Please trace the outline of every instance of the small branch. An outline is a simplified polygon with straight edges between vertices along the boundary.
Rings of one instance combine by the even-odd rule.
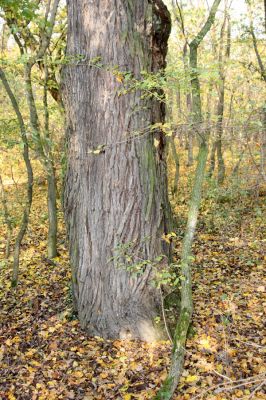
[[[261,382],[261,380],[262,378],[264,383],[265,374],[260,374],[258,375],[247,378],[234,381],[230,382],[221,383],[210,387],[205,390],[192,398],[191,400],[195,400],[200,398],[204,396],[207,393],[211,391],[215,391],[218,389],[224,389],[220,391],[226,391],[228,387],[230,388],[232,384],[240,384],[240,386],[246,386],[255,382]]]
[[[60,0],[54,0],[54,1],[50,15],[50,17],[49,22],[47,19],[48,25],[48,26],[46,30],[45,29],[41,39],[41,44],[39,50],[36,55],[32,59],[31,61],[33,66],[39,59],[42,59],[50,43],[51,38],[53,31],[54,26],[58,7],[59,3]]]
[[[172,0],[172,4],[173,8],[174,8],[176,4],[176,6],[178,10],[179,18],[176,15],[176,19],[179,24],[180,22],[180,25],[181,31],[185,40],[186,44],[188,43],[187,36],[185,30],[184,16],[182,10],[182,6],[180,5],[178,0]]]
[[[266,385],[266,380],[265,380],[261,382],[252,392],[249,397],[250,400],[253,396],[254,396],[257,391],[265,385]]]
[[[198,123],[202,122],[202,111],[200,89],[200,84],[198,74],[198,48],[204,38],[209,31],[214,21],[217,10],[221,0],[215,0],[212,6],[208,17],[203,27],[199,32],[189,44],[190,52],[189,62],[190,62],[191,85],[192,91],[192,114],[193,122],[197,124]]]
[[[262,78],[265,82],[266,84],[266,71],[259,52],[258,48],[257,41],[254,31],[253,25],[251,23],[250,28],[250,33],[251,33],[254,50],[256,55],[260,70],[260,73]]]
[[[260,379],[256,379],[256,380],[245,382],[232,386],[228,386],[219,388],[216,390],[215,389],[215,393],[218,393],[216,394],[226,391],[231,391],[240,387],[246,386],[248,384],[252,384],[256,383],[261,382]],[[265,381],[264,379],[263,384]]]
[[[173,342],[168,326],[165,314],[164,303],[164,301],[161,287],[160,288],[161,303],[162,313],[163,318],[166,331],[168,337],[170,342],[171,342],[172,345],[173,343]]]
[[[200,44],[206,35],[209,31],[214,21],[217,10],[221,0],[215,0],[210,10],[209,15],[204,25],[197,35],[196,36],[190,43],[189,46],[197,48]]]

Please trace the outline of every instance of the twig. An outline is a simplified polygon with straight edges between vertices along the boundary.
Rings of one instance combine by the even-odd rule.
[[[242,340],[238,338],[233,338],[233,340],[235,340],[247,345],[255,347],[261,349],[259,348],[263,349],[266,349],[266,346],[258,345],[258,344],[247,341]]]
[[[164,304],[163,296],[161,286],[160,289],[161,302],[162,314],[165,327],[167,334],[168,337],[171,343],[172,345],[173,343],[173,342],[168,326],[166,319],[165,313]]]
[[[255,380],[246,382],[243,382],[237,385],[233,386],[229,386],[218,388],[219,389],[215,390],[215,393],[220,393],[224,391],[230,391],[237,388],[251,384],[256,383],[261,381],[258,379]]]
[[[266,384],[266,380],[263,381],[253,390],[248,399],[251,399],[257,391],[261,388]]]
[[[251,381],[255,378],[261,376],[262,379],[265,375],[266,374],[260,374],[247,378],[238,380],[214,385],[200,393],[192,398],[191,399],[191,400],[195,400],[203,396],[207,393],[211,391],[219,388],[223,388],[227,389],[227,387],[231,384],[238,383],[242,382],[241,385],[242,386],[250,384],[255,382],[259,382],[260,380],[258,379]],[[238,387],[240,386],[238,385],[237,385]],[[234,389],[236,387],[235,385]]]
[[[212,372],[221,377],[227,380],[232,383],[233,381],[233,380],[225,375],[221,374],[217,371],[215,370],[213,370],[209,372]]]

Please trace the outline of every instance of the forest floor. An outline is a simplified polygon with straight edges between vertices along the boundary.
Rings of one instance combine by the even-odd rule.
[[[0,400],[71,399],[80,400],[115,399],[120,400],[151,399],[166,376],[171,346],[168,341],[147,344],[136,341],[109,341],[96,337],[90,338],[81,330],[78,320],[72,318],[69,263],[61,214],[60,221],[59,256],[51,262],[46,257],[47,216],[44,210],[45,186],[36,186],[30,226],[23,245],[18,288],[11,288],[11,261],[4,260],[4,251],[6,234],[4,224],[0,225],[0,345]],[[258,191],[250,192],[235,187],[218,189],[214,187],[205,190],[194,248],[195,261],[193,269],[194,295],[194,336],[188,339],[184,372],[175,399],[206,399],[210,400],[243,399],[265,399],[266,367],[265,363],[266,345],[265,317],[266,297],[265,269],[266,239],[266,212],[265,197]],[[176,247],[178,257],[187,208],[187,190],[185,180],[181,185],[176,199],[172,199],[178,225]],[[9,185],[7,194],[15,209],[19,207],[20,197],[15,186]]]

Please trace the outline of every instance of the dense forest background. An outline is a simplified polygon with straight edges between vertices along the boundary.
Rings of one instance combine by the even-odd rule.
[[[164,2],[171,15],[171,26],[166,63],[158,57],[158,67],[135,72],[113,62],[106,63],[100,54],[88,60],[83,54],[70,55],[66,50],[68,22],[65,1],[0,0],[0,199],[0,399],[182,399],[265,399],[265,272],[266,118],[266,96],[265,5],[263,1],[216,1],[212,3],[200,0]],[[69,237],[64,220],[64,212],[69,225],[69,189],[63,190],[70,178],[66,115],[70,115],[70,97],[74,93],[81,99],[81,84],[71,93],[70,69],[105,72],[114,80],[117,98],[140,96],[142,107],[156,101],[163,110],[160,120],[153,121],[145,130],[131,128],[129,140],[138,142],[147,153],[151,147],[158,160],[166,159],[168,188],[171,210],[168,229],[159,238],[163,248],[172,249],[167,265],[161,252],[148,259],[137,258],[134,242],[118,243],[112,259],[117,269],[143,282],[147,268],[153,272],[149,283],[159,296],[158,314],[153,317],[153,324],[162,334],[159,341],[148,328],[132,337],[130,329],[114,337],[109,333],[87,335],[86,319],[80,310],[73,285],[73,262],[76,258],[71,245],[69,262]],[[108,146],[118,147],[125,139],[118,138],[110,144],[100,142],[90,147],[88,154],[95,159],[107,154]],[[153,162],[149,152],[145,174],[149,185],[158,197],[159,190],[153,181]],[[139,54],[143,51],[138,41],[142,31],[136,29],[134,51]],[[95,89],[95,107],[102,108]],[[123,47],[130,40],[122,37]],[[155,9],[162,2],[155,0]],[[77,102],[77,109],[85,105]]]

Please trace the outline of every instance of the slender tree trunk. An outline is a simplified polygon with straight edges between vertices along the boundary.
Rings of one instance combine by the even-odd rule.
[[[193,125],[200,133],[200,143],[197,166],[189,210],[186,230],[182,245],[181,262],[181,272],[180,276],[181,282],[181,301],[179,318],[176,325],[170,369],[167,377],[154,400],[170,400],[174,393],[183,370],[185,349],[187,334],[191,322],[193,309],[192,294],[191,263],[191,251],[197,223],[198,213],[201,201],[201,195],[208,153],[207,140],[208,142],[209,129],[203,132],[202,125],[203,119],[202,115],[201,102],[200,81],[199,81],[197,60],[198,54],[198,47],[210,29],[214,21],[217,10],[221,0],[214,0],[208,17],[203,27],[189,45],[190,49],[190,65],[191,77],[192,99],[192,117]]]
[[[212,128],[211,118],[212,110],[212,96],[213,88],[213,84],[211,81],[209,88],[207,96],[207,100],[206,104],[207,108],[206,117],[207,121],[207,129],[209,132],[209,136],[211,136]],[[216,141],[213,141],[210,154],[210,164],[208,172],[208,177],[211,178],[213,174],[215,168],[216,160]]]
[[[220,137],[217,142],[217,152],[218,170],[218,184],[221,185],[223,184],[225,177],[225,165],[223,157],[222,146],[222,140]]]
[[[47,193],[48,213],[49,224],[48,233],[47,250],[48,254],[48,258],[53,258],[57,256],[57,215],[56,194],[57,192],[55,172],[53,166],[51,166],[50,172],[47,173],[47,177],[48,189]]]
[[[182,109],[181,94],[180,85],[178,82],[177,86],[178,85],[176,92],[176,96],[177,106],[178,117],[181,118],[182,114]]]
[[[186,94],[187,119],[187,123],[188,127],[187,132],[187,152],[188,150],[187,157],[187,166],[192,166],[194,161],[193,150],[193,129],[191,125],[192,103],[192,101],[191,92],[189,88]],[[189,68],[187,56],[188,48],[187,42],[184,46],[183,51],[183,59],[184,71],[186,76],[189,76]]]
[[[257,40],[254,29],[252,17],[252,11],[250,7],[249,6],[250,18],[250,33],[252,38],[253,46],[256,56],[260,71],[260,73],[261,77],[266,84],[266,69],[259,51]],[[266,175],[265,170],[266,166],[266,102],[263,106],[262,112],[263,124],[262,138],[261,145],[261,154],[260,171],[263,178],[266,179]],[[266,7],[265,5],[265,9],[266,11]]]
[[[193,147],[193,132],[190,126],[188,129],[188,159],[187,164],[188,166],[192,166],[194,162]]]
[[[176,148],[175,141],[173,136],[172,135],[169,139],[171,147],[172,155],[175,165],[175,174],[173,188],[173,193],[175,194],[177,193],[179,178],[180,165],[179,158]]]
[[[8,259],[10,255],[10,244],[12,236],[13,228],[9,212],[7,204],[8,203],[7,200],[5,190],[2,179],[1,174],[0,176],[0,180],[1,196],[1,200],[3,208],[4,216],[4,222],[7,228],[7,232],[6,247],[5,255],[6,259]]]
[[[43,28],[40,34],[39,46],[38,46],[30,32],[30,39],[23,30],[19,36],[12,28],[14,38],[20,50],[21,56],[25,57],[26,61],[24,65],[24,76],[25,88],[30,117],[31,133],[36,144],[36,149],[45,168],[48,173],[50,181],[50,194],[53,192],[51,185],[55,184],[55,180],[50,177],[54,173],[53,168],[53,162],[48,158],[52,156],[50,151],[46,151],[49,146],[48,141],[49,137],[47,136],[48,132],[46,125],[45,128],[45,138],[46,142],[43,146],[43,137],[41,137],[41,129],[39,121],[38,112],[35,101],[32,85],[32,68],[38,63],[39,67],[43,66],[45,70],[45,80],[44,89],[46,98],[43,100],[47,102],[47,89],[48,74],[46,65],[43,61],[49,47],[60,0],[55,0],[51,1],[48,1],[45,8],[45,16],[43,22]],[[10,28],[17,25],[17,21],[15,17],[14,20],[7,17],[8,24]],[[48,105],[44,109],[45,125],[47,124],[48,118]],[[54,204],[54,200],[50,198],[49,204],[50,210]],[[56,222],[56,218],[52,215],[49,221]],[[30,45],[30,52],[28,49],[28,40],[33,40]],[[27,217],[25,213],[24,223],[26,224]],[[54,234],[49,237],[54,238]],[[49,167],[52,163],[52,169]],[[51,230],[54,231],[54,226]],[[8,9],[6,10],[8,14]],[[26,134],[25,137],[27,141]],[[55,208],[53,212],[57,209]]]
[[[225,12],[224,21],[222,25],[220,39],[219,65],[220,82],[219,87],[219,95],[217,113],[218,118],[217,127],[217,150],[218,172],[218,183],[219,185],[223,184],[225,177],[225,165],[223,156],[222,145],[223,126],[224,112],[225,86],[225,78],[226,80],[225,71],[225,67],[224,63],[228,60],[230,56],[231,44],[231,28],[229,15],[227,13],[227,9],[225,6]],[[224,36],[226,24],[227,21],[227,38],[224,55]]]
[[[0,46],[2,54],[7,49],[8,37],[9,33],[7,24],[4,22],[3,24],[2,22],[1,37],[1,42]]]
[[[266,102],[262,108],[262,122],[261,141],[261,159],[260,164],[262,177],[263,176],[265,180],[266,178]]]
[[[225,176],[225,165],[223,156],[222,143],[223,129],[224,109],[225,87],[225,67],[224,63],[228,60],[230,56],[231,40],[231,30],[229,17],[227,11],[227,6],[225,6],[224,19],[221,29],[220,38],[220,45],[218,58],[219,62],[219,69],[220,81],[218,87],[218,94],[217,117],[218,118],[217,125],[217,137],[216,141],[213,145],[210,163],[209,176],[212,176],[215,166],[215,151],[217,151],[218,175],[218,183],[219,185],[223,184]],[[224,37],[226,25],[226,21],[228,23],[227,32],[227,42],[224,51]]]
[[[33,92],[31,74],[33,65],[32,62],[28,62],[25,66],[25,83],[27,98],[30,114],[32,133],[35,139],[36,145],[36,149],[39,155],[41,163],[43,164],[46,174],[46,178],[48,187],[47,198],[48,217],[49,223],[47,245],[48,258],[54,258],[57,254],[57,218],[56,195],[56,180],[51,148],[51,140],[49,130],[49,115],[47,99],[47,95],[48,89],[47,85],[48,77],[48,72],[44,64],[45,77],[43,102],[44,122],[44,134],[42,140],[41,129],[37,109]]]
[[[208,151],[207,145],[204,141],[200,146],[198,155],[197,168],[195,174],[193,188],[189,210],[187,224],[185,234],[182,245],[181,262],[181,270],[180,274],[181,282],[181,298],[180,313],[175,332],[171,363],[168,376],[158,394],[156,395],[155,400],[169,400],[171,399],[178,384],[183,368],[185,349],[187,334],[191,321],[193,309],[192,296],[191,265],[191,250],[197,223],[199,209],[201,201],[202,186],[204,181],[204,174],[206,166]]]
[[[168,156],[170,152],[169,149],[169,145],[171,148],[172,158],[174,162],[175,166],[175,174],[173,188],[173,192],[174,194],[177,192],[179,176],[180,165],[179,161],[179,157],[177,153],[175,143],[175,139],[173,135],[172,134],[169,138],[168,136],[167,145],[167,152]],[[170,111],[168,107],[166,109],[166,122],[167,120],[171,122],[171,118],[173,118],[173,114],[172,109]]]
[[[53,162],[52,151],[52,146],[50,134],[49,120],[48,95],[48,81],[49,77],[47,65],[45,59],[44,66],[44,71],[45,75],[44,82],[43,101],[44,115],[44,136],[45,142],[44,147],[44,151],[47,157],[43,160],[47,176],[47,182],[48,186],[47,193],[48,218],[49,222],[47,248],[48,258],[53,258],[57,256],[57,214],[56,195],[57,191],[55,170]]]
[[[159,130],[155,133],[157,144],[155,148],[153,135],[149,130],[150,124],[164,120],[165,107],[155,99],[145,99],[140,91],[119,95],[121,84],[110,70],[112,65],[118,65],[121,71],[132,71],[135,78],[140,78],[142,69],[149,72],[164,68],[170,25],[169,13],[161,0],[150,1],[146,0],[125,1],[101,0],[89,3],[84,0],[74,0],[68,3],[68,36],[67,53],[69,57],[84,55],[85,62],[67,66],[64,71],[64,96],[67,115],[68,165],[65,184],[65,214],[68,230],[75,302],[81,324],[90,334],[106,337],[139,337],[148,341],[157,337],[153,322],[160,300],[160,292],[149,284],[153,273],[150,263],[159,255],[167,252],[160,236],[167,231],[171,216],[167,192],[167,181],[165,157],[165,137]],[[137,263],[138,257],[147,260],[137,275],[131,273],[132,263]],[[132,260],[128,265],[120,250],[128,246],[133,249]],[[96,57],[101,57],[101,63],[109,68],[95,68],[88,63]],[[137,138],[134,132],[139,132]]]
[[[7,93],[12,104],[15,113],[17,117],[20,129],[21,138],[23,143],[23,156],[26,167],[27,173],[27,198],[19,231],[15,241],[14,252],[14,257],[12,277],[12,286],[16,286],[18,281],[19,266],[20,250],[22,241],[25,234],[27,230],[32,202],[33,186],[33,172],[30,159],[29,152],[28,140],[27,138],[26,129],[21,112],[20,111],[19,106],[15,97],[6,78],[4,71],[0,67],[0,78]]]
[[[232,155],[232,146],[234,135],[234,92],[232,92],[230,96],[229,109],[228,113],[228,117],[225,129],[226,129],[227,135],[229,139],[230,137],[229,144],[229,149]]]
[[[216,159],[217,141],[215,140],[212,144],[210,155],[210,164],[208,173],[208,177],[211,178],[213,175],[215,169]]]
[[[174,113],[174,109],[173,105],[174,101],[174,92],[173,90],[169,90],[168,96],[166,104],[166,109],[165,113],[166,113],[165,119],[170,121],[170,123],[173,119]]]
[[[218,114],[217,131],[217,137],[216,146],[217,152],[218,172],[218,183],[219,185],[223,184],[225,176],[225,166],[223,157],[222,146],[223,123],[224,108],[224,78],[221,84],[219,96],[218,105],[218,109],[217,116]]]
[[[234,177],[238,174],[239,168],[243,159],[246,149],[247,145],[242,149],[242,150],[234,167],[232,170],[232,177]]]

